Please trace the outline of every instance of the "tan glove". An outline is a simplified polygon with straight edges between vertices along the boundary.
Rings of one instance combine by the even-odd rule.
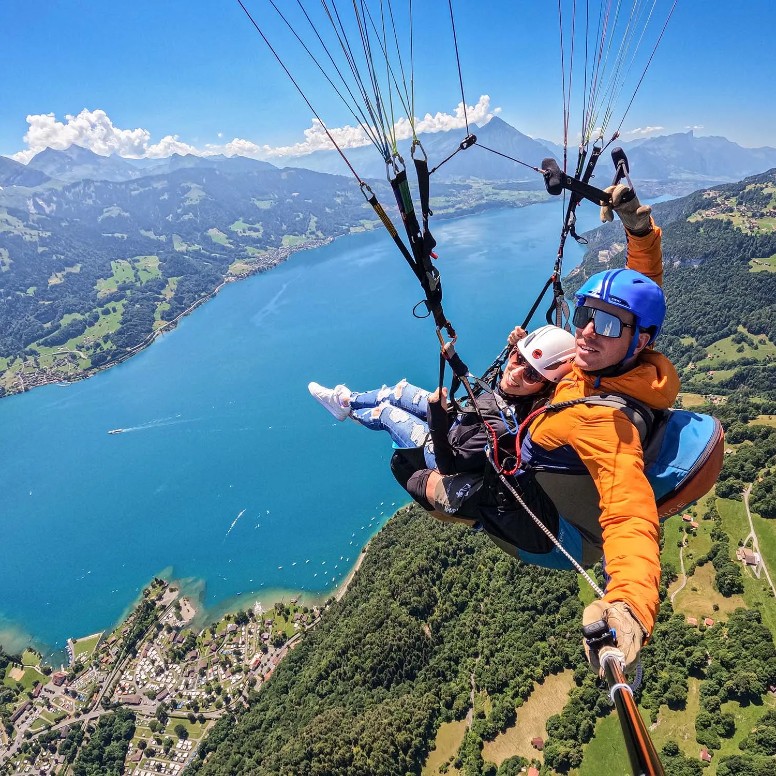
[[[607,187],[604,191],[612,195],[612,201],[611,205],[602,204],[600,215],[602,222],[613,221],[613,212],[617,213],[626,230],[635,236],[644,236],[652,230],[651,213],[651,207],[647,205],[641,205],[637,195],[623,204],[622,199],[631,189],[625,184]]]
[[[587,658],[593,669],[603,676],[599,657],[608,652],[612,653],[619,659],[624,671],[628,673],[637,663],[645,632],[642,626],[633,615],[626,602],[620,601],[612,603],[601,600],[596,600],[585,608],[582,621],[583,626],[590,625],[600,620],[606,621],[610,628],[616,630],[615,646],[603,646],[598,652],[591,650],[586,642],[584,646]]]

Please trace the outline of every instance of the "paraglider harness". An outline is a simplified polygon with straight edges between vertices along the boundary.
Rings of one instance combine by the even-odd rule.
[[[543,405],[528,416],[518,432],[515,453],[498,460],[490,449],[491,466],[486,468],[476,504],[466,505],[461,514],[477,513],[486,531],[508,545],[502,549],[521,558],[523,553],[547,553],[556,548],[579,573],[586,574],[577,560],[562,546],[560,527],[561,522],[573,525],[581,538],[578,553],[584,565],[592,565],[600,558],[603,542],[600,521],[600,496],[589,470],[580,462],[559,463],[548,466],[534,460],[530,468],[522,470],[517,477],[512,476],[518,469],[523,435],[530,424],[543,413],[563,410],[578,404],[609,407],[622,413],[636,428],[642,444],[645,475],[654,493],[658,517],[661,521],[680,512],[709,491],[717,480],[724,458],[724,432],[717,418],[682,410],[655,410],[630,397],[614,393],[608,393]],[[595,591],[597,583],[587,579]],[[505,472],[505,464],[512,468]]]

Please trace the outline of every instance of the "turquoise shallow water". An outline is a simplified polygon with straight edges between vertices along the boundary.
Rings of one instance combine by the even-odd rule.
[[[229,286],[138,357],[89,379],[69,386],[49,386],[0,401],[0,490],[2,494],[0,556],[0,642],[12,647],[30,639],[46,652],[62,650],[66,639],[113,626],[152,576],[162,573],[203,582],[205,605],[215,607],[232,597],[281,589],[323,594],[343,581],[365,543],[406,498],[387,468],[391,450],[387,436],[333,420],[306,393],[309,380],[366,389],[403,378],[432,387],[436,379],[438,343],[430,320],[414,320],[410,311],[421,295],[417,282],[383,230],[347,237],[320,249],[298,253],[274,271]],[[436,224],[447,315],[459,331],[459,351],[474,372],[484,368],[501,347],[506,332],[522,318],[552,269],[562,215],[558,202],[474,216]],[[580,231],[595,225],[595,208],[580,209]],[[567,245],[566,272],[581,259],[581,248]],[[126,432],[109,436],[108,430],[121,427]]]

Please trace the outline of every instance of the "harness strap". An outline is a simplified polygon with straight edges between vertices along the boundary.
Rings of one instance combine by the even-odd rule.
[[[546,404],[532,411],[520,425],[516,437],[516,450],[517,464],[515,469],[519,467],[521,463],[522,441],[529,426],[536,418],[545,413],[558,411],[581,404],[611,407],[622,411],[638,430],[643,447],[651,432],[655,417],[655,412],[645,404],[631,397],[622,394],[612,393],[600,394],[559,402]]]
[[[445,316],[442,306],[442,291],[440,274],[431,261],[431,249],[437,244],[427,228],[422,233],[414,209],[407,179],[406,170],[402,169],[390,181],[412,250],[412,256],[405,247],[403,254],[424,290],[426,307],[433,317],[437,327],[446,329],[451,336],[455,336],[454,329]]]

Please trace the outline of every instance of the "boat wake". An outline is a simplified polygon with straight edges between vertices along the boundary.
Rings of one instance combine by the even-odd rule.
[[[146,431],[169,426],[185,424],[195,422],[195,419],[188,419],[182,418],[181,414],[176,414],[178,415],[155,419],[135,426],[113,429],[108,431],[109,434],[129,433],[131,432]]]
[[[226,539],[231,531],[243,515],[247,509],[242,509],[233,521],[229,527],[224,537],[224,541]]]

